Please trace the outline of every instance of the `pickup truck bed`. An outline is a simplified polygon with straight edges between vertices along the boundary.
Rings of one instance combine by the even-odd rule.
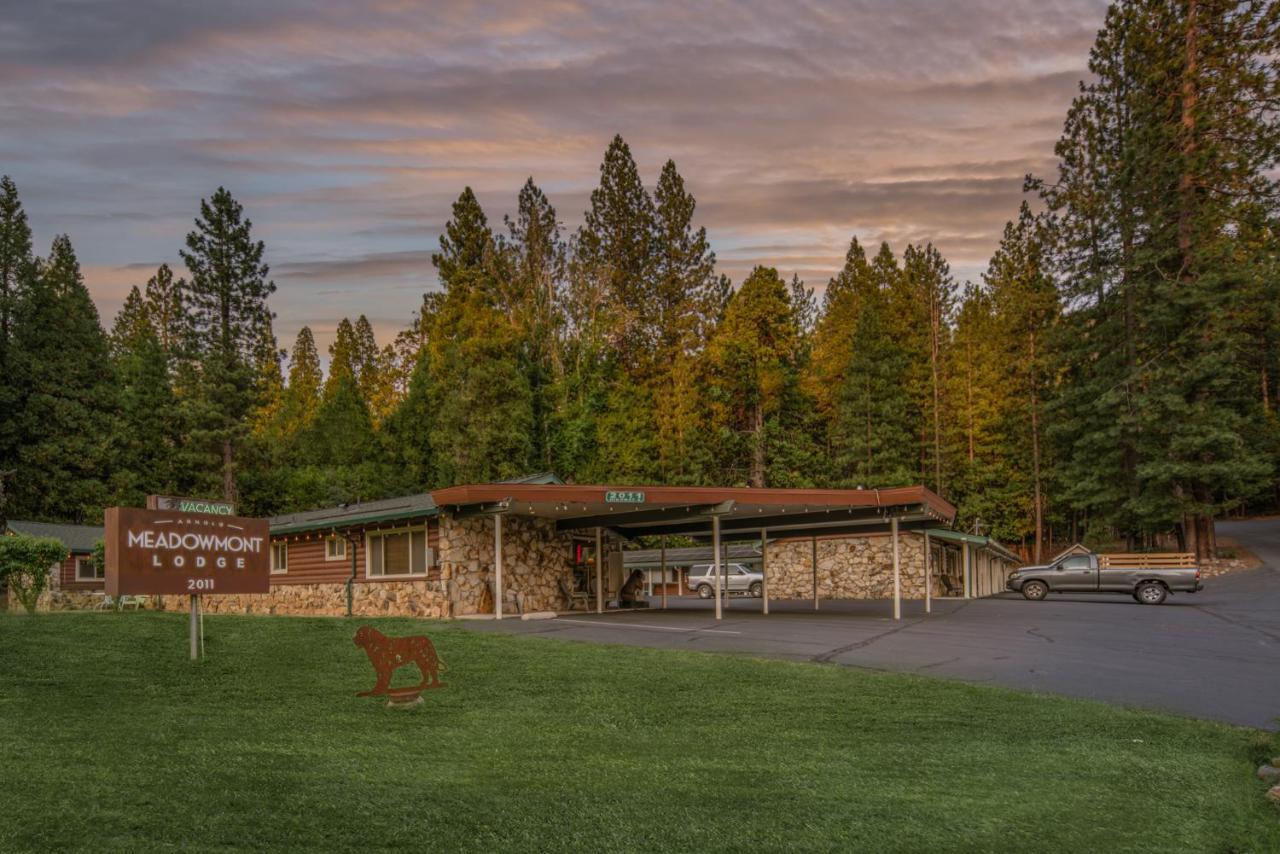
[[[1050,592],[1077,593],[1128,593],[1141,604],[1161,604],[1170,593],[1197,592],[1203,588],[1194,555],[1181,553],[1101,554],[1068,554],[1047,565],[1023,567],[1009,574],[1006,586],[1008,590],[1020,592],[1031,601],[1043,600]]]

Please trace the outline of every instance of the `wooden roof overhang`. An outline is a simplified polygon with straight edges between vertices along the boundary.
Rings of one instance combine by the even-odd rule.
[[[712,536],[712,517],[718,517],[723,538],[755,539],[762,528],[779,537],[790,537],[887,532],[896,517],[900,530],[917,530],[951,524],[955,516],[955,507],[923,486],[858,490],[532,484],[484,484],[446,488],[431,493],[438,508],[459,515],[496,513],[552,519],[559,531],[589,530],[598,527],[609,528],[628,538],[650,535],[677,534],[699,539]]]

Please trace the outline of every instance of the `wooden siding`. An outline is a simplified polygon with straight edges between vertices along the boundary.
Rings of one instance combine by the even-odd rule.
[[[60,589],[71,591],[92,591],[105,589],[105,579],[97,579],[90,581],[78,581],[76,575],[76,564],[78,559],[82,557],[92,559],[91,555],[73,555],[61,562],[59,572],[59,585]]]
[[[288,546],[287,572],[271,574],[271,585],[334,583],[345,584],[351,575],[352,544],[348,543],[348,552],[344,558],[332,560],[325,559],[327,534],[314,533],[272,538],[272,544],[286,542]],[[361,529],[357,528],[359,542],[354,548],[356,559],[356,583],[378,583],[422,579],[424,576],[397,576],[382,578],[366,578],[365,539]],[[439,522],[433,519],[426,520],[428,546],[436,563],[429,567],[426,580],[439,579]],[[404,527],[421,527],[423,519],[405,523]],[[389,531],[401,528],[400,524],[388,524],[382,529]]]

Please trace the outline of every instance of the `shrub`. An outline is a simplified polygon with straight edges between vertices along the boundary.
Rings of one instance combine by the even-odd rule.
[[[47,588],[52,568],[67,557],[68,551],[62,543],[54,538],[14,535],[0,537],[0,576],[7,584],[11,594],[16,596],[29,614],[34,614],[39,597]]]

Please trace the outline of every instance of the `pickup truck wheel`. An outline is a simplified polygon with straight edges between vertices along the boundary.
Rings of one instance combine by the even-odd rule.
[[[1040,601],[1044,599],[1049,591],[1047,585],[1040,581],[1030,581],[1024,585],[1021,592],[1026,599],[1032,601]]]
[[[1158,605],[1162,603],[1167,596],[1167,590],[1163,585],[1153,582],[1148,582],[1138,586],[1135,591],[1135,597],[1140,604],[1149,605]]]
[[[749,592],[752,597],[757,598],[762,598],[762,582],[755,582],[750,585]]]
[[[710,585],[704,584],[697,587],[697,593],[700,599],[710,599],[713,595],[713,589]]]

